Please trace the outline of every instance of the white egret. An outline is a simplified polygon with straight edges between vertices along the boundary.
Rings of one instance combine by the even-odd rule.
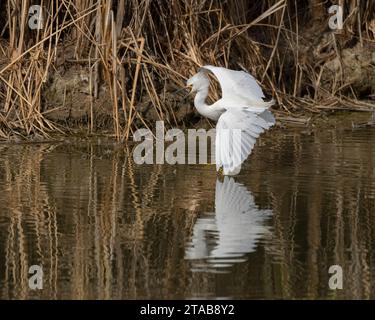
[[[217,121],[216,130],[215,149],[215,158],[217,171],[222,167],[224,175],[230,175],[237,174],[241,165],[250,154],[259,135],[271,127],[275,123],[275,119],[268,108],[274,104],[274,100],[268,101],[263,100],[265,97],[261,88],[256,81],[253,76],[243,71],[237,71],[208,65],[199,69],[197,74],[193,76],[187,81],[187,85],[192,87],[192,92],[197,92],[193,103],[200,114],[212,120]],[[212,72],[216,77],[220,84],[222,92],[222,98],[211,105],[207,105],[205,101],[208,95],[209,83],[208,72]]]

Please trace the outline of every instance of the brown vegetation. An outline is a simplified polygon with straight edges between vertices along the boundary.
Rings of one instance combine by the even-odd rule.
[[[186,79],[202,65],[211,64],[250,71],[261,82],[266,92],[277,100],[279,120],[297,119],[301,113],[316,113],[328,109],[372,110],[374,106],[375,84],[375,1],[338,0],[344,8],[344,29],[336,33],[328,28],[328,9],[335,1],[308,0],[300,1],[285,0],[247,1],[188,0],[158,1],[119,0],[33,1],[43,6],[43,29],[31,30],[28,25],[30,1],[8,0],[0,3],[0,140],[18,136],[25,138],[44,138],[54,132],[66,132],[79,124],[91,134],[104,130],[119,139],[128,139],[136,127],[152,126],[155,120],[162,119],[170,126],[182,126],[195,120],[190,100],[185,102],[173,92],[184,85]]]

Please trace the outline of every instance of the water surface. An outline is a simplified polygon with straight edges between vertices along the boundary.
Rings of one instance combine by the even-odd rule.
[[[78,139],[68,142],[45,144],[0,145],[0,299],[44,298],[48,299],[211,298],[300,298],[345,299],[374,298],[375,264],[375,126],[352,127],[349,120],[342,124],[309,130],[274,129],[263,136],[238,176],[231,178],[218,177],[212,165],[136,165],[131,158],[132,145],[117,145],[104,139],[91,142]],[[42,265],[44,273],[43,289],[34,291],[28,288],[28,268],[32,265]],[[344,277],[343,290],[329,290],[330,265],[341,265]]]

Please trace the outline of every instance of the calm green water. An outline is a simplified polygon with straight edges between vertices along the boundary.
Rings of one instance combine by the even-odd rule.
[[[275,129],[264,135],[238,176],[225,179],[218,177],[212,165],[135,165],[131,156],[132,146],[116,145],[105,140],[92,142],[76,140],[64,143],[46,144],[0,145],[0,299],[48,298],[55,299],[202,298],[302,298],[345,299],[374,298],[375,268],[375,126],[351,129],[350,120],[343,123],[309,131],[284,129]],[[31,265],[42,265],[44,274],[43,290],[30,290],[28,284],[28,270]],[[329,290],[328,267],[339,264],[343,270],[343,290]]]

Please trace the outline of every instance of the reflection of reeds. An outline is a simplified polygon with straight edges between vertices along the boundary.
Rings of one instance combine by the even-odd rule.
[[[89,144],[69,151],[70,147],[50,146],[39,147],[31,145],[17,146],[17,154],[12,153],[7,147],[2,147],[1,170],[1,218],[9,219],[1,233],[6,239],[4,246],[6,254],[0,262],[6,265],[5,274],[0,276],[0,282],[5,284],[3,292],[6,297],[25,298],[41,295],[48,298],[66,297],[85,298],[93,297],[107,299],[113,297],[135,297],[155,294],[155,284],[162,280],[168,286],[179,252],[179,246],[169,245],[171,236],[181,245],[188,236],[194,221],[194,215],[179,215],[177,220],[170,219],[169,212],[152,208],[155,194],[160,192],[160,185],[162,181],[162,166],[154,166],[149,173],[142,175],[129,156],[129,149],[122,151],[113,151],[111,159],[101,159],[108,155],[107,151],[98,154],[98,149]],[[45,274],[44,289],[41,293],[28,290],[28,267],[33,264],[42,264]],[[169,199],[171,207],[178,196],[162,194],[163,199]],[[161,232],[161,243],[150,241],[150,237],[157,237],[157,232]],[[165,222],[166,230],[160,229],[153,231],[152,227],[155,222],[159,229]],[[155,246],[162,246],[156,250]]]
[[[273,258],[274,264],[273,269],[265,268],[267,272],[266,278],[279,283],[272,295],[287,298],[299,296],[310,298],[334,297],[357,298],[373,298],[371,288],[375,281],[370,272],[374,263],[371,253],[373,240],[373,222],[375,172],[371,170],[375,155],[375,149],[363,143],[357,144],[356,133],[339,134],[333,130],[332,133],[315,133],[312,137],[316,143],[302,141],[299,133],[294,137],[276,139],[272,142],[274,155],[289,159],[281,162],[285,165],[277,170],[284,170],[282,175],[278,172],[267,176],[268,191],[272,196],[273,212],[280,212],[274,216],[274,236],[277,240],[266,248]],[[330,291],[328,287],[328,267],[335,264],[342,266],[344,277],[344,290]],[[257,174],[255,170],[252,183],[256,189],[265,178],[264,174]],[[255,153],[253,167],[263,167],[263,158]],[[291,179],[285,179],[286,174]]]
[[[47,276],[45,284],[49,289],[52,298],[56,290],[57,252],[58,242],[55,210],[50,204],[48,192],[40,182],[40,165],[43,153],[51,151],[50,147],[42,147],[35,154],[32,147],[20,147],[16,150],[20,153],[12,154],[1,161],[1,167],[4,173],[4,179],[7,184],[2,196],[2,203],[10,212],[5,213],[9,218],[9,231],[3,234],[7,234],[5,248],[5,283],[12,284],[12,290],[17,297],[25,299],[28,295],[28,270],[31,265],[43,263]],[[28,237],[29,232],[33,234],[33,238]],[[31,246],[34,251],[29,251]]]
[[[263,145],[253,151],[249,166],[239,178],[255,196],[256,203],[262,208],[272,208],[273,216],[271,220],[273,237],[260,244],[257,251],[249,255],[248,262],[233,266],[232,274],[226,275],[191,273],[189,263],[183,261],[185,250],[199,212],[213,212],[215,177],[214,169],[200,166],[189,167],[149,166],[135,166],[132,160],[130,146],[121,151],[116,147],[79,142],[68,145],[22,145],[14,147],[0,146],[0,252],[5,252],[0,258],[4,273],[0,273],[1,297],[26,298],[40,296],[47,298],[165,298],[211,296],[240,296],[252,291],[253,286],[268,297],[374,298],[372,288],[374,284],[372,246],[374,242],[375,172],[372,165],[375,155],[375,149],[357,142],[356,132],[343,133],[318,132],[310,136],[297,134],[265,136],[262,140]],[[44,290],[39,293],[28,290],[27,273],[30,264],[43,264],[45,275]],[[342,265],[344,272],[344,291],[328,291],[328,267],[334,264]],[[374,136],[368,131],[370,141]]]

